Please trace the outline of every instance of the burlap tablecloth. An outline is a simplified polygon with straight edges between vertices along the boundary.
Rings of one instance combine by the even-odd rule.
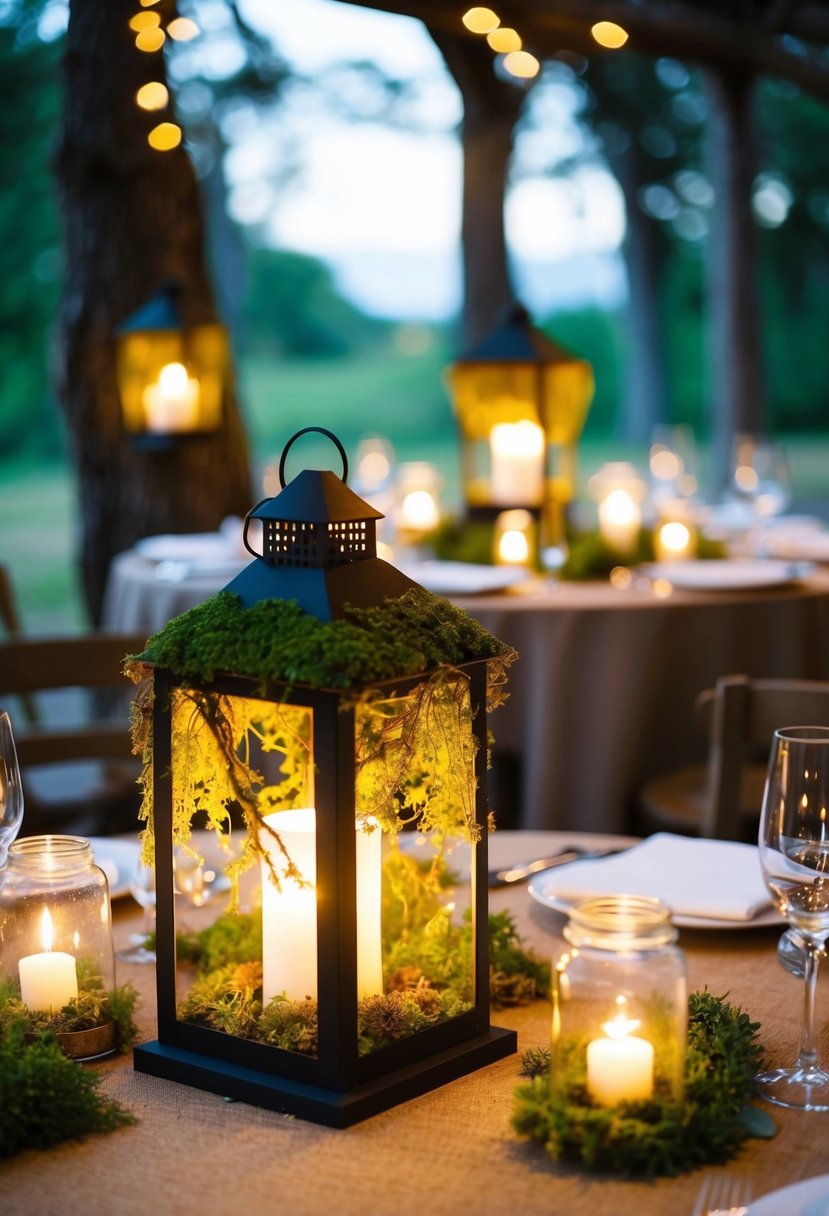
[[[134,1072],[129,1056],[101,1064],[104,1090],[134,1111],[138,1126],[42,1152],[26,1152],[0,1166],[0,1211],[5,1216],[225,1216],[229,1213],[289,1213],[293,1216],[366,1216],[420,1216],[551,1214],[566,1216],[681,1216],[692,1211],[701,1173],[655,1182],[627,1182],[591,1177],[578,1170],[554,1165],[534,1146],[520,1141],[509,1128],[519,1057],[513,1057],[346,1130],[332,1130]],[[797,1051],[802,1011],[802,984],[782,970],[774,958],[779,929],[681,933],[689,964],[691,987],[726,993],[762,1024],[762,1038],[772,1063],[791,1063]],[[756,1197],[801,1177],[829,1171],[829,1115],[773,1110],[780,1129],[774,1141],[749,1140],[733,1167],[751,1176]],[[534,903],[522,887],[492,892],[492,909],[511,908],[527,941],[546,955],[558,949],[564,918]],[[492,1021],[519,1031],[519,1050],[549,1042],[549,1005],[540,1001],[531,1007],[496,1013]],[[494,836],[493,853],[498,861],[540,855],[574,838],[551,834],[505,833]],[[118,978],[132,980],[142,993],[139,1014],[142,1040],[154,1037],[154,967],[122,967]],[[134,904],[127,898],[115,904],[116,945],[123,944],[139,917]],[[826,975],[819,983],[818,1016],[822,1053],[829,1058],[829,995]]]

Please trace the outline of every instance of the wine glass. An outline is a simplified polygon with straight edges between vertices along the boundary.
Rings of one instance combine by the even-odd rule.
[[[156,963],[156,950],[148,948],[147,941],[155,929],[156,888],[154,867],[138,862],[132,874],[129,884],[130,892],[144,910],[144,926],[141,932],[129,935],[130,949],[116,952],[116,957],[119,961],[129,963]]]
[[[829,756],[829,727],[788,727],[775,731],[763,801],[759,837],[760,862],[765,880],[777,907],[803,943],[805,996],[803,1036],[795,1067],[774,1069],[760,1074],[756,1079],[759,1095],[778,1105],[806,1110],[829,1111],[829,1071],[819,1065],[815,1041],[814,1010],[818,966],[829,932]]]
[[[0,713],[0,866],[4,866],[9,846],[18,834],[22,820],[24,807],[20,773],[10,718],[7,712]]]
[[[735,437],[732,466],[732,491],[735,497],[749,506],[758,523],[763,523],[780,514],[787,508],[791,500],[791,482],[786,454],[781,445],[752,435],[742,434]]]

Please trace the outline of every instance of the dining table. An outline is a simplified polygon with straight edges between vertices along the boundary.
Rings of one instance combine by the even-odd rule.
[[[494,768],[490,803],[504,826],[542,830],[633,831],[637,789],[651,777],[705,759],[708,742],[694,720],[694,698],[724,674],[829,680],[829,565],[792,566],[792,576],[766,580],[764,563],[758,563],[756,582],[689,589],[633,572],[623,586],[606,579],[581,582],[532,577],[495,592],[480,592],[473,579],[439,582],[451,599],[517,652],[518,660],[510,667],[506,701],[491,716]],[[161,562],[136,547],[115,557],[108,580],[102,623],[106,629],[150,634],[226,585],[247,560]],[[405,567],[415,579],[421,569],[425,584],[442,571],[439,562]]]
[[[455,1216],[466,1211],[491,1216],[558,1214],[562,1216],[691,1216],[705,1169],[650,1181],[595,1175],[575,1165],[556,1163],[535,1144],[522,1141],[510,1126],[523,1051],[550,1045],[551,1009],[546,1000],[492,1012],[492,1023],[517,1030],[519,1053],[344,1130],[335,1130],[135,1071],[130,1053],[85,1066],[101,1074],[101,1089],[135,1114],[138,1124],[41,1151],[25,1151],[0,1164],[0,1211],[6,1216],[58,1213],[67,1216],[225,1216],[233,1212],[322,1216],[376,1213],[380,1216]],[[679,929],[679,943],[687,958],[690,991],[705,988],[747,1011],[757,1023],[769,1065],[792,1063],[798,1048],[803,983],[780,967],[775,954],[780,924],[722,926],[715,929]],[[778,1124],[773,1139],[748,1139],[731,1163],[713,1168],[715,1173],[735,1172],[749,1180],[755,1199],[802,1179],[829,1173],[829,1115],[765,1106]],[[490,911],[510,911],[526,947],[552,960],[563,947],[564,914],[532,898],[525,882],[490,891]],[[605,849],[631,842],[619,836],[554,832],[503,831],[490,837],[490,863],[497,866],[548,855],[574,843]],[[156,1037],[153,964],[118,964],[117,981],[133,983],[140,994],[137,1015],[140,1042]],[[119,949],[140,924],[141,913],[130,895],[113,900],[114,945]],[[829,1057],[829,985],[818,984],[817,1019],[820,1052]]]

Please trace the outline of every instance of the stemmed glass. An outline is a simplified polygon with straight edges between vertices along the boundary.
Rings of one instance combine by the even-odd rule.
[[[829,727],[790,727],[775,731],[764,795],[759,836],[760,861],[763,874],[776,905],[803,942],[805,991],[804,1026],[800,1052],[794,1067],[767,1071],[756,1078],[759,1095],[778,1105],[808,1110],[829,1111],[829,1072],[818,1064],[814,1027],[815,995],[818,966],[829,930]]]
[[[24,807],[20,773],[10,719],[7,712],[0,713],[0,866],[4,865],[9,847],[18,834],[22,820]]]
[[[147,947],[147,941],[155,929],[156,889],[154,867],[138,862],[134,870],[129,883],[130,892],[144,910],[144,926],[141,932],[130,935],[130,949],[116,952],[116,957],[119,961],[129,963],[156,963],[156,951]]]
[[[732,470],[732,490],[737,499],[748,504],[760,524],[782,513],[791,502],[791,485],[788,464],[785,452],[781,445],[752,435],[743,434],[737,436],[734,443]]]

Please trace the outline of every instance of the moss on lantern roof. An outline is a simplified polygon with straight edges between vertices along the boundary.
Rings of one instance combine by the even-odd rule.
[[[135,659],[174,671],[177,675],[208,682],[220,671],[253,677],[263,683],[296,683],[319,688],[356,689],[390,679],[416,675],[444,665],[452,666],[475,660],[495,660],[501,668],[515,657],[515,653],[454,604],[421,588],[413,588],[400,597],[371,608],[346,607],[343,619],[323,622],[303,612],[294,601],[271,599],[244,608],[238,596],[225,590],[172,620],[148,640],[147,649]]]

